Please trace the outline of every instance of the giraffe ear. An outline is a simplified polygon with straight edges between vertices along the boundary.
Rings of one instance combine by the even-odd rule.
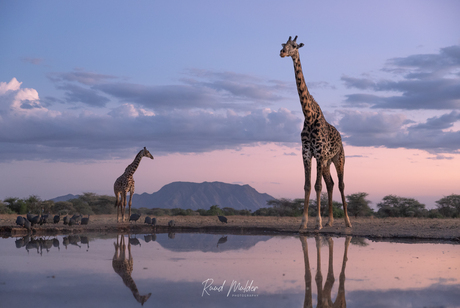
[[[302,44],[301,42],[298,46],[298,48],[300,48],[304,46],[303,42]]]
[[[281,44],[283,48],[284,48],[286,44]]]

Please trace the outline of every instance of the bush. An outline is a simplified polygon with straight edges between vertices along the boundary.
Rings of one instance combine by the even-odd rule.
[[[386,195],[382,200],[382,202],[378,203],[377,206],[379,209],[377,213],[378,217],[423,217],[425,214],[425,205],[420,203],[416,200],[411,198],[405,198],[393,195]]]
[[[440,214],[445,217],[454,217],[452,218],[460,217],[460,195],[452,194],[453,195],[446,196],[436,201],[436,205],[439,213]]]
[[[72,214],[76,213],[75,208],[74,208],[72,203],[67,201],[59,201],[54,204],[54,210],[55,214]]]
[[[212,205],[208,211],[206,213],[207,216],[211,216],[222,215],[224,214],[222,210],[223,209],[220,209],[218,205]]]
[[[0,201],[0,214],[12,214],[14,213],[11,209],[7,207],[8,206]]]
[[[347,210],[349,215],[357,217],[360,216],[369,216],[373,214],[373,210],[371,209],[369,205],[372,202],[366,199],[367,195],[369,194],[362,192],[353,194],[346,196],[347,202],[348,203]]]

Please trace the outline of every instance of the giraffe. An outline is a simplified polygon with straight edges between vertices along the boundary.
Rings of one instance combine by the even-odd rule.
[[[347,205],[344,193],[344,170],[345,156],[342,142],[340,134],[337,129],[326,121],[320,107],[309,92],[304,79],[298,49],[305,45],[302,43],[296,44],[297,35],[293,41],[290,36],[288,40],[283,46],[280,55],[283,58],[287,56],[292,58],[294,66],[297,88],[300,101],[305,119],[303,129],[301,133],[303,164],[304,162],[305,179],[304,192],[305,190],[304,210],[301,224],[299,230],[303,231],[307,229],[309,200],[311,188],[311,171],[312,157],[315,157],[317,164],[317,174],[315,186],[317,201],[317,228],[319,231],[322,227],[322,222],[320,210],[321,206],[321,195],[322,185],[321,176],[325,181],[328,195],[329,215],[328,226],[332,226],[333,220],[332,195],[334,183],[331,176],[330,169],[331,162],[335,164],[339,182],[339,188],[341,195],[344,212],[345,223],[346,227],[352,227],[347,212]]]
[[[115,207],[117,207],[117,222],[119,222],[119,213],[121,210],[122,218],[122,222],[126,221],[125,220],[125,213],[127,193],[130,192],[129,201],[129,218],[131,215],[132,197],[133,197],[135,186],[134,187],[135,181],[134,183],[133,175],[137,169],[142,158],[143,157],[147,157],[151,159],[155,159],[145,147],[136,156],[134,160],[131,164],[127,166],[123,174],[119,177],[117,179],[114,184],[114,191],[116,198]]]
[[[321,268],[321,240],[319,236],[315,236],[317,256],[317,271],[315,277],[317,288],[317,307],[328,308],[326,307],[342,308],[346,307],[345,292],[345,274],[346,264],[348,260],[348,248],[352,238],[351,236],[346,236],[341,272],[339,278],[339,286],[335,302],[332,302],[331,293],[335,280],[333,270],[333,241],[331,237],[327,238],[329,250],[328,269],[326,281],[323,288],[322,278],[323,279]],[[309,263],[307,237],[304,235],[300,235],[300,238],[304,255],[305,273],[305,289],[304,308],[312,308],[312,276]]]
[[[131,275],[133,271],[133,258],[131,252],[131,245],[128,241],[128,259],[126,259],[126,250],[125,239],[124,235],[118,235],[117,236],[117,242],[113,244],[115,247],[115,251],[112,262],[112,266],[114,270],[122,279],[124,283],[131,291],[136,300],[143,305],[148,300],[152,293],[148,293],[147,295],[140,295],[136,285]],[[121,237],[119,241],[119,236]]]

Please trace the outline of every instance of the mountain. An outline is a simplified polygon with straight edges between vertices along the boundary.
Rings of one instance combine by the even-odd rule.
[[[208,209],[213,205],[219,205],[220,208],[229,207],[239,210],[247,209],[254,211],[262,207],[266,207],[267,201],[275,198],[267,194],[258,192],[249,185],[241,185],[218,182],[205,182],[201,183],[185,182],[173,182],[164,186],[157,192],[150,194],[146,193],[133,195],[133,207],[140,208],[140,207],[153,208],[177,208],[197,210],[198,209]]]
[[[63,201],[67,201],[73,199],[75,199],[79,197],[79,195],[67,194],[67,195],[56,197],[52,199],[49,200],[56,202]]]
[[[253,247],[258,243],[270,240],[273,236],[254,236],[238,235],[206,234],[202,233],[198,234],[184,233],[176,233],[173,241],[171,240],[166,233],[156,235],[156,240],[162,247],[171,251],[180,252],[189,252],[193,251],[210,252],[217,252],[246,249],[247,250]]]

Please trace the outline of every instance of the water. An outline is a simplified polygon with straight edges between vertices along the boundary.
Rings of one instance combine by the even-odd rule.
[[[155,235],[58,236],[54,237],[0,239],[0,307],[141,307],[204,307],[313,307],[344,303],[349,307],[460,307],[460,245],[374,242],[360,238],[277,236],[223,235],[205,234],[159,234]]]

